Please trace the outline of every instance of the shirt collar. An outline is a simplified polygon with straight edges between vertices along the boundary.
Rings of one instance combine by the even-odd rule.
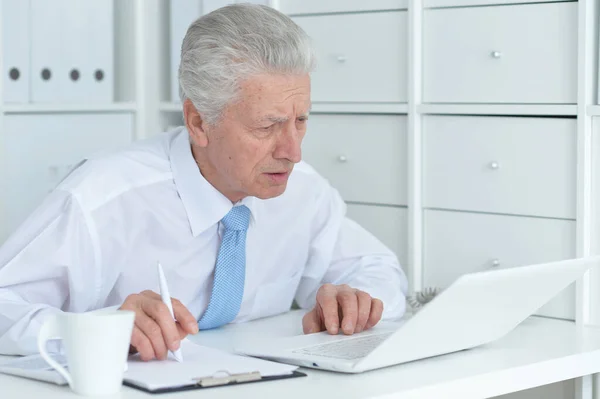
[[[207,181],[202,175],[193,157],[190,144],[188,131],[183,127],[176,135],[170,148],[170,162],[174,180],[177,190],[187,214],[193,236],[197,236],[220,221],[232,208],[234,204]],[[257,212],[260,201],[255,197],[246,197],[234,205],[245,205],[251,210],[251,224],[257,222]]]

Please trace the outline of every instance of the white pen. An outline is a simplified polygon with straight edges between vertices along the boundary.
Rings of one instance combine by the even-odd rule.
[[[167,306],[170,313],[174,320],[175,320],[171,299],[168,288],[165,276],[160,262],[158,262],[158,273],[160,289],[160,293],[162,301]],[[183,362],[182,352],[181,354],[181,348],[180,348],[173,352],[172,353],[173,355],[178,362]]]

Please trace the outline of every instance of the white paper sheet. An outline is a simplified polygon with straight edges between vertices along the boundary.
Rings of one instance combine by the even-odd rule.
[[[182,350],[184,361],[180,363],[171,358],[162,361],[156,360],[147,362],[141,361],[137,355],[130,357],[128,370],[125,374],[125,381],[150,390],[179,387],[197,383],[196,379],[214,376],[223,376],[224,372],[232,374],[259,372],[262,377],[285,375],[290,374],[299,367],[254,358],[236,355],[220,350],[198,345],[185,339],[182,343]]]
[[[53,383],[59,385],[66,385],[67,381],[57,372],[39,355],[31,355],[27,356],[14,358],[9,361],[5,362],[0,365],[0,372],[27,378]],[[53,359],[68,369],[66,357],[59,354],[49,354]]]

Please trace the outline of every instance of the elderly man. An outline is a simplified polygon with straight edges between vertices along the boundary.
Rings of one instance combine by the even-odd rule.
[[[310,309],[302,320],[304,332],[355,333],[372,327],[382,318],[399,318],[404,312],[406,279],[396,257],[372,235],[345,216],[345,203],[327,181],[301,160],[301,143],[305,134],[310,106],[310,76],[315,61],[308,37],[291,19],[268,7],[242,4],[221,8],[195,21],[188,29],[182,47],[179,77],[185,126],[138,143],[118,153],[85,159],[50,195],[0,249],[0,354],[23,354],[35,352],[37,330],[48,315],[61,311],[82,312],[111,307],[134,310],[136,314],[131,344],[144,360],[167,357],[168,350],[176,350],[184,336],[232,322],[241,322],[288,311],[294,299],[300,307]],[[163,265],[173,301],[176,323],[158,295],[157,261]]]

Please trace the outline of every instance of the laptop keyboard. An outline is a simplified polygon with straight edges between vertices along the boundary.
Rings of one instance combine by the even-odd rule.
[[[380,333],[354,337],[328,343],[314,345],[294,350],[292,352],[305,355],[312,355],[339,359],[350,360],[358,359],[364,357],[388,337],[393,333],[387,332],[385,333]]]

